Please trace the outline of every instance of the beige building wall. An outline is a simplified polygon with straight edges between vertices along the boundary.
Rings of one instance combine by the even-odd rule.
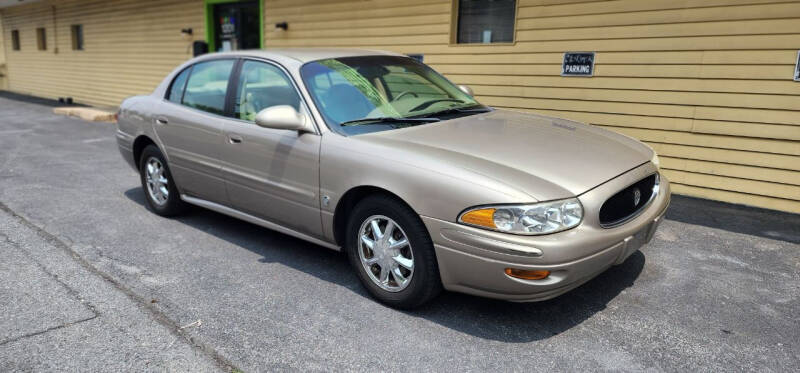
[[[536,112],[570,118],[618,131],[645,141],[659,152],[664,172],[672,181],[677,193],[800,213],[800,83],[791,81],[800,41],[800,5],[797,1],[741,0],[623,0],[601,1],[561,0],[519,0],[515,43],[491,45],[451,45],[451,0],[267,0],[265,29],[267,46],[354,46],[424,54],[425,61],[457,83],[471,85],[480,101],[501,108]],[[564,51],[597,51],[595,78],[560,77],[560,65]],[[274,31],[274,23],[288,21],[288,31]]]
[[[77,102],[103,106],[116,106],[127,96],[150,93],[166,74],[179,64],[192,57],[191,40],[184,39],[179,30],[192,27],[194,38],[204,40],[203,0],[61,0],[39,2],[2,9],[3,35],[10,47],[10,31],[17,28],[20,33],[21,51],[6,51],[10,80],[9,89],[16,92],[51,98],[71,97]],[[83,25],[84,51],[72,51],[71,27],[74,23]],[[47,51],[37,50],[36,30],[39,26],[47,29]]]

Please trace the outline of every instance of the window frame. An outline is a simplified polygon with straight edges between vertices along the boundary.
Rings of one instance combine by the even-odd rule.
[[[230,96],[230,112],[226,112],[226,116],[231,117],[229,118],[253,124],[255,122],[235,117],[235,109],[236,101],[239,90],[240,75],[241,75],[244,64],[249,61],[259,63],[263,63],[274,67],[283,74],[288,80],[298,97],[300,108],[298,111],[303,111],[306,106],[304,103],[303,97],[290,73],[278,63],[272,63],[271,61],[254,58],[242,57],[244,58],[240,58],[235,68],[237,73],[234,86]]]
[[[451,9],[450,32],[449,46],[454,47],[473,46],[482,46],[486,47],[491,46],[512,46],[517,44],[517,37],[518,29],[517,31],[520,4],[521,0],[515,0],[515,6],[513,24],[512,41],[508,42],[475,43],[458,43],[458,36],[459,6],[460,0],[451,0]]]
[[[37,50],[40,51],[47,51],[47,32],[45,27],[37,27],[36,30],[36,34]]]
[[[245,61],[252,61],[264,63],[271,65],[277,68],[286,75],[297,94],[300,101],[300,112],[307,116],[311,121],[314,128],[314,133],[318,135],[321,133],[316,120],[308,103],[293,74],[281,64],[275,61],[264,58],[248,57],[240,57],[234,69],[236,79],[229,87],[233,89],[228,92],[228,101],[226,107],[226,118],[244,123],[255,125],[253,121],[236,118],[234,115],[234,107],[236,99],[236,93],[239,88],[239,75],[241,72],[241,68]]]
[[[20,30],[18,29],[11,30],[12,51],[21,51],[21,41]]]
[[[188,83],[189,77],[190,77],[195,64],[193,64],[181,70],[173,76],[174,77],[167,88],[166,92],[164,96],[164,100],[171,103],[183,106],[183,97],[185,94],[185,90]],[[183,91],[182,89],[180,100],[177,102],[170,100],[170,96],[172,92],[172,88],[173,88],[177,80],[184,72],[188,72],[187,78],[183,83]]]
[[[84,44],[85,46],[83,24],[70,24],[71,37],[72,49],[74,51],[85,51]]]
[[[255,125],[254,122],[241,119],[235,118],[234,113],[234,108],[242,64],[246,61],[254,61],[269,64],[276,67],[286,75],[295,91],[298,95],[300,102],[300,112],[307,116],[312,123],[314,130],[313,134],[320,135],[321,131],[311,107],[292,73],[288,69],[278,62],[263,58],[245,56],[241,57],[222,56],[203,59],[191,64],[183,68],[172,76],[170,83],[161,98],[162,102],[182,107],[182,108],[195,111],[199,113]],[[197,64],[221,60],[233,60],[234,64],[229,77],[225,99],[224,111],[222,115],[201,110],[183,104],[183,97],[181,97],[181,102],[177,103],[169,100],[169,96],[173,85],[180,74],[189,69],[193,69]],[[193,71],[190,71],[185,83],[183,94],[184,95]]]
[[[223,117],[229,117],[229,105],[232,80],[238,70],[239,64],[239,59],[235,57],[222,56],[224,57],[206,59],[199,61],[186,68],[191,68],[191,69],[185,83],[181,99],[180,106],[194,110],[203,113]],[[189,106],[184,103],[185,97],[189,82],[194,72],[194,68],[199,64],[215,62],[219,62],[221,61],[229,61],[233,62],[227,85],[223,103],[222,114],[215,113]],[[179,77],[180,73],[179,73],[174,76],[169,88],[171,88],[172,84]],[[168,99],[170,91],[169,89],[165,95],[165,101],[175,103]],[[187,69],[183,69],[181,72],[185,71]]]
[[[227,113],[230,90],[231,88],[231,80],[238,67],[239,61],[238,57],[223,56],[219,57],[204,59],[191,64],[181,69],[172,75],[170,82],[161,98],[162,102],[174,105],[208,115],[219,117],[228,117],[224,114]],[[186,88],[193,72],[194,67],[199,64],[209,62],[214,62],[218,61],[233,61],[233,66],[228,80],[228,84],[226,88],[224,105],[223,110],[223,115],[218,114],[202,110],[183,104]],[[189,74],[184,84],[184,88],[180,102],[175,102],[168,99],[175,82],[180,75],[189,69]]]

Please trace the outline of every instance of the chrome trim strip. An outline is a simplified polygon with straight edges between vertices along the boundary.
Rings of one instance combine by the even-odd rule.
[[[648,201],[640,208],[633,213],[629,215],[611,223],[607,224],[599,223],[602,228],[608,229],[617,227],[626,223],[629,221],[634,219],[644,212],[649,206],[655,200],[659,193],[660,189],[660,174],[657,172],[651,175],[655,175],[655,181],[651,195]],[[620,190],[618,193],[643,180],[651,176],[650,174],[644,178],[633,183]],[[602,202],[601,209],[605,203],[606,202]],[[608,198],[610,199],[617,194],[615,194]]]
[[[331,249],[340,251],[341,247],[335,244],[330,243],[296,231],[285,227],[242,212],[220,204],[185,195],[181,195],[181,199],[186,202],[195,205],[205,208],[230,216],[285,234]]]

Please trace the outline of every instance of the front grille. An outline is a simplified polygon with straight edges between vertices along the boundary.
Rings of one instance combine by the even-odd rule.
[[[611,197],[601,207],[599,216],[601,226],[608,228],[619,225],[633,218],[638,215],[657,193],[658,179],[658,174],[653,174],[624,189]]]

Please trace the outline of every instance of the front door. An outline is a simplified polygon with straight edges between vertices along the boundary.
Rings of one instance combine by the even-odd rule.
[[[247,49],[257,49],[261,47],[260,42],[261,38],[260,33],[260,10],[258,0],[254,1],[247,1],[213,4],[214,51],[229,51]]]
[[[235,85],[233,119],[227,120],[223,129],[228,142],[222,152],[223,167],[230,204],[236,209],[311,236],[321,237],[319,186],[319,160],[320,138],[317,134],[285,130],[262,128],[253,123],[256,113],[265,108],[278,105],[290,105],[299,110],[304,110],[299,96],[292,82],[280,68],[273,64],[252,60],[244,60],[241,66],[238,81]]]

